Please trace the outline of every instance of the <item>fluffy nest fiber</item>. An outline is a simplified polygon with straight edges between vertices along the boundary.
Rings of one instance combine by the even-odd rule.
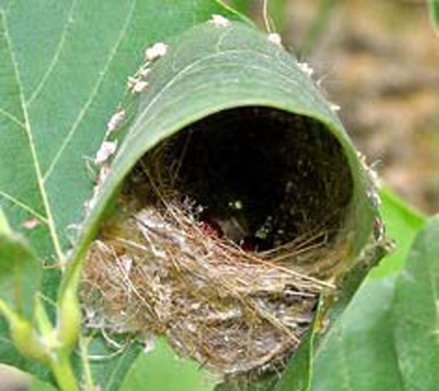
[[[125,183],[112,217],[103,224],[87,255],[81,292],[88,326],[112,332],[164,335],[181,356],[192,357],[207,368],[229,376],[281,365],[294,352],[312,320],[320,296],[336,292],[339,273],[349,261],[351,242],[345,228],[352,194],[352,180],[346,159],[339,144],[320,122],[269,108],[247,107],[223,111],[199,121],[158,145],[139,162]]]

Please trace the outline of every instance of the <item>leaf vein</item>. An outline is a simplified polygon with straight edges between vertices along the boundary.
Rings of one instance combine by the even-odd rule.
[[[133,16],[136,3],[136,0],[133,1],[122,29],[116,42],[110,53],[108,60],[98,78],[87,101],[79,112],[79,114],[69,131],[61,146],[52,160],[43,178],[43,182],[47,181],[65,150],[73,137],[78,127],[97,94],[100,87],[116,54],[119,47],[127,32],[128,28]]]
[[[21,208],[27,211],[31,214],[36,217],[41,221],[46,224],[48,224],[48,222],[47,218],[38,212],[33,209],[33,208],[19,200],[14,197],[13,197],[2,191],[0,191],[0,196],[6,199]]]
[[[45,73],[32,93],[26,104],[29,108],[32,103],[38,96],[44,87],[50,75],[53,71],[58,62],[63,48],[66,40],[67,32],[69,31],[69,27],[72,23],[71,18],[77,3],[77,0],[73,0],[71,7],[70,6],[67,22],[62,33],[58,46],[50,63]]]
[[[1,115],[5,117],[18,125],[22,128],[26,128],[25,124],[13,115],[6,111],[0,108],[0,115]]]

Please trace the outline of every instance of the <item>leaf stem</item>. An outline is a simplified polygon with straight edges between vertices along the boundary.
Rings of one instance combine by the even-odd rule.
[[[61,352],[57,357],[53,358],[50,362],[50,366],[52,371],[55,376],[58,385],[61,390],[66,391],[80,391],[70,362],[69,356]]]
[[[82,335],[81,334],[79,344],[80,346],[81,358],[83,365],[83,370],[85,385],[85,389],[88,390],[93,390],[94,388],[92,374],[90,368],[89,354],[88,353],[89,349],[89,345],[91,341],[91,338],[86,338]]]

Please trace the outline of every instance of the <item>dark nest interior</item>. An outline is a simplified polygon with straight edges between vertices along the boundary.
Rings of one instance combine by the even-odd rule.
[[[239,233],[230,229],[230,237],[236,241],[241,236],[258,236],[259,231],[268,231],[263,248],[267,249],[287,243],[303,235],[308,235],[313,231],[337,232],[344,222],[344,214],[352,194],[352,180],[349,167],[340,144],[320,122],[303,116],[289,114],[275,109],[249,107],[226,110],[210,116],[182,131],[153,150],[139,168],[143,171],[146,164],[150,175],[160,189],[170,188],[189,198],[205,209],[205,219],[226,223],[234,220],[241,228]],[[148,202],[149,192],[142,189],[138,196]]]
[[[241,107],[222,111],[196,122],[161,143],[143,157],[127,179],[118,200],[113,217],[104,222],[87,255],[81,292],[85,310],[87,326],[113,332],[130,332],[145,336],[152,334],[164,335],[181,356],[191,357],[207,368],[229,376],[281,366],[297,347],[312,320],[319,297],[337,290],[337,276],[350,257],[350,237],[344,228],[349,214],[353,183],[348,162],[339,143],[323,124],[313,119],[266,107]]]

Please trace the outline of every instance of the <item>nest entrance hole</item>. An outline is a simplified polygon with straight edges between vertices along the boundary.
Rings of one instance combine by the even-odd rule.
[[[346,157],[340,144],[323,123],[311,118],[265,107],[241,107],[222,111],[196,122],[161,143],[144,157],[142,164],[147,170],[149,178],[161,195],[176,194],[180,197],[187,197],[203,208],[200,218],[208,223],[218,233],[239,244],[248,243],[259,250],[266,250],[283,245],[301,237],[305,238],[324,232],[326,240],[336,235],[343,223],[352,194],[353,183]]]

